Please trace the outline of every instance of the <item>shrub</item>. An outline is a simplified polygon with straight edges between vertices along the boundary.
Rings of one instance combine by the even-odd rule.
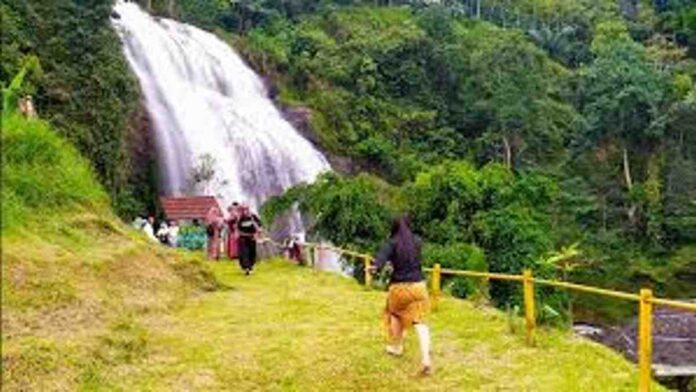
[[[177,242],[177,247],[178,247],[190,250],[200,250],[205,248],[207,241],[207,236],[205,230],[202,226],[187,225],[181,227],[178,235]]]
[[[423,266],[432,267],[435,263],[439,263],[443,268],[452,269],[482,271],[487,271],[488,267],[483,250],[476,245],[463,243],[457,243],[448,245],[426,244],[423,251]],[[471,279],[461,277],[443,276],[442,281],[443,288],[451,293],[454,297],[464,298],[474,294],[487,295],[487,285],[484,280],[476,278]]]

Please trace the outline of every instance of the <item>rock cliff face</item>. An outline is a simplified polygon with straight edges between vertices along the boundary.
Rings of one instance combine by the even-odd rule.
[[[312,128],[311,123],[312,109],[304,106],[292,107],[284,106],[274,99],[277,106],[280,107],[284,117],[288,121],[307,139],[318,149],[325,155],[333,170],[342,174],[357,174],[359,168],[357,164],[349,157],[337,155],[323,149],[315,133]]]
[[[276,84],[270,76],[263,76],[263,80],[267,95],[281,111],[285,119],[292,124],[295,129],[325,155],[333,170],[342,174],[357,174],[359,168],[357,164],[349,157],[337,155],[327,150],[323,149],[316,134],[311,125],[312,109],[305,106],[297,106],[293,107],[286,105],[278,100],[279,90]]]
[[[158,194],[157,157],[153,137],[152,122],[146,110],[142,100],[130,120],[127,144],[131,169],[129,180],[130,190],[140,204],[133,213],[144,214],[155,214],[160,211]]]
[[[657,308],[653,316],[653,350],[652,359],[654,364],[673,366],[694,366],[696,362],[696,314],[664,308]],[[636,340],[638,324],[637,319],[633,319],[626,325],[622,327],[612,327],[600,328],[588,337],[608,346],[620,352],[632,361],[637,362],[638,343]]]

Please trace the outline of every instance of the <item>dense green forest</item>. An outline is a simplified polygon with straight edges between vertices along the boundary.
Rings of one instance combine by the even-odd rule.
[[[559,2],[542,12],[533,7],[543,2],[518,2],[509,12],[539,23],[494,20],[480,21],[452,6],[404,7],[354,7],[273,17],[243,32],[240,40],[251,63],[278,82],[281,103],[312,109],[312,127],[321,145],[332,153],[352,157],[356,170],[372,173],[355,178],[329,176],[310,188],[303,187],[266,207],[269,218],[296,199],[315,218],[314,231],[340,244],[371,249],[386,235],[388,213],[408,212],[431,247],[426,254],[450,267],[481,267],[511,273],[530,266],[541,274],[571,274],[572,279],[632,290],[641,285],[654,285],[662,295],[693,296],[696,190],[695,132],[696,96],[692,82],[696,71],[690,50],[693,34],[688,28],[694,9],[669,4],[625,10],[616,2]],[[514,299],[509,286],[492,287],[492,296],[502,302]],[[461,249],[481,248],[486,262],[481,264],[478,253]]]
[[[539,274],[628,290],[651,284],[662,296],[696,297],[696,79],[696,4],[687,0],[458,0],[443,1],[263,0],[140,0],[141,4],[157,15],[173,17],[215,32],[239,49],[256,70],[270,79],[277,102],[288,110],[300,108],[310,113],[308,135],[333,159],[345,162],[343,173],[326,175],[313,185],[301,185],[266,204],[264,215],[270,220],[298,201],[310,220],[310,233],[340,245],[370,251],[386,236],[390,215],[407,212],[428,244],[425,258],[452,267],[514,272],[529,266]],[[135,79],[130,75],[115,32],[109,27],[110,0],[88,2],[0,0],[3,27],[0,78],[6,85],[22,67],[29,70],[22,92],[34,95],[39,114],[70,139],[89,160],[123,217],[152,208],[156,194],[151,160],[142,157],[142,116]],[[505,285],[491,287],[491,295],[500,303],[516,302],[514,293]],[[472,289],[464,282],[449,282],[456,295],[467,295]],[[615,310],[587,302],[601,316],[619,317]]]

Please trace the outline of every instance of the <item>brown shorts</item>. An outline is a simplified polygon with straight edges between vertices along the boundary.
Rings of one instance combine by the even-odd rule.
[[[399,283],[391,284],[389,287],[386,309],[386,313],[397,317],[405,328],[407,328],[414,324],[422,321],[429,312],[430,308],[429,296],[425,282],[414,282],[412,283]]]

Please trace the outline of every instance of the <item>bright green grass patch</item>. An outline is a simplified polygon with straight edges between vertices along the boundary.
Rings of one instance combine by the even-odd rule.
[[[6,229],[37,222],[43,223],[47,216],[54,216],[62,212],[78,209],[108,212],[108,197],[97,182],[87,161],[69,144],[43,121],[37,120],[28,120],[18,115],[2,117],[2,229]]]
[[[417,377],[418,365],[417,343],[412,333],[408,338],[405,357],[397,359],[385,355],[382,350],[383,334],[379,317],[385,293],[365,290],[350,279],[317,272],[279,261],[262,263],[254,276],[243,277],[235,264],[226,263],[215,264],[213,268],[219,279],[235,289],[209,293],[198,297],[176,312],[164,318],[151,318],[144,323],[148,331],[148,355],[135,363],[111,368],[108,382],[122,390],[249,390],[280,391],[399,390],[620,391],[637,390],[637,373],[635,367],[617,354],[596,344],[557,330],[540,331],[538,348],[525,347],[523,336],[510,334],[505,314],[487,307],[477,308],[468,302],[446,298],[430,320],[434,342],[435,375],[425,379]]]

